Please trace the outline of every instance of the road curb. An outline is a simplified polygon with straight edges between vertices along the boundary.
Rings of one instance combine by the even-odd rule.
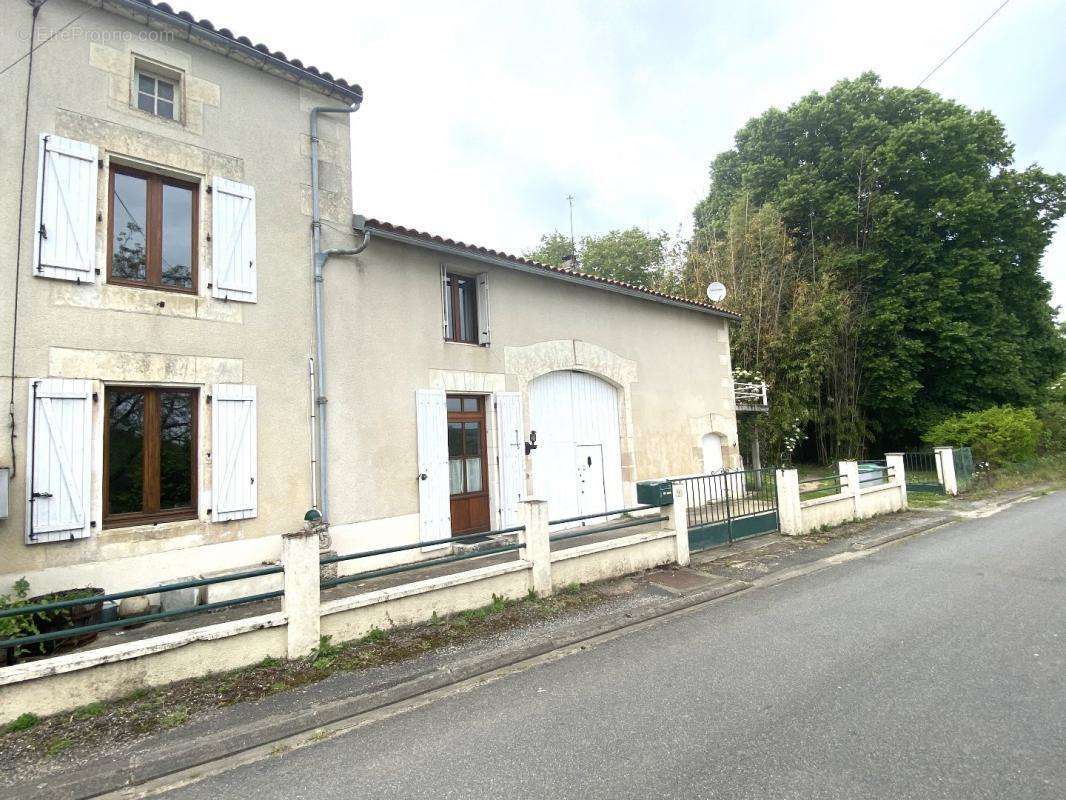
[[[639,612],[618,612],[589,624],[569,636],[548,638],[502,655],[469,659],[400,680],[393,684],[366,694],[345,698],[284,715],[271,717],[231,729],[204,741],[183,741],[153,750],[149,756],[104,758],[93,765],[30,780],[7,787],[10,796],[38,800],[84,800],[129,789],[185,772],[327,726],[351,720],[370,713],[561,650],[578,646],[589,640],[632,627],[751,588],[752,583],[733,580],[660,603]]]

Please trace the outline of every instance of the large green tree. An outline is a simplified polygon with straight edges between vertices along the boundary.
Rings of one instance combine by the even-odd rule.
[[[636,227],[623,230],[613,230],[603,234],[585,236],[576,242],[577,253],[572,253],[571,239],[558,232],[542,236],[538,247],[526,253],[526,257],[556,266],[566,265],[565,259],[572,254],[577,256],[577,269],[592,274],[660,290],[670,290],[676,286],[677,273],[684,255],[684,243],[664,232],[652,234]]]
[[[898,446],[916,442],[924,428],[949,413],[1004,403],[1027,405],[1062,371],[1066,354],[1055,328],[1049,288],[1038,268],[1057,221],[1066,211],[1066,179],[1036,167],[1013,168],[1013,149],[999,120],[988,111],[974,111],[926,90],[883,86],[875,74],[838,82],[826,94],[812,93],[786,110],[770,109],[737,132],[734,147],[713,159],[709,195],[696,207],[693,255],[707,254],[729,237],[738,202],[774,206],[791,241],[798,279],[820,293],[832,293],[848,306],[848,318],[833,343],[834,358],[823,376],[811,421],[824,455],[855,454],[868,445]]]

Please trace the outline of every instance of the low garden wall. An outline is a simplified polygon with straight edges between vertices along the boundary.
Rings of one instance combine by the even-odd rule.
[[[28,711],[43,717],[98,701],[113,700],[139,689],[251,665],[268,658],[298,658],[310,655],[324,635],[338,642],[360,638],[373,630],[417,624],[433,618],[488,605],[496,597],[519,599],[532,591],[545,596],[564,586],[616,577],[669,563],[689,563],[684,490],[675,490],[674,504],[634,534],[632,519],[617,525],[625,532],[601,541],[554,549],[547,518],[547,503],[533,500],[522,503],[523,524],[517,543],[496,548],[516,556],[502,562],[492,555],[452,556],[450,564],[469,557],[471,569],[448,571],[405,583],[323,600],[323,580],[317,528],[283,536],[282,571],[227,582],[248,583],[256,589],[283,586],[283,610],[66,654],[0,668],[0,725]],[[406,567],[388,567],[384,571],[435,570],[416,563]],[[339,574],[375,575],[352,568],[353,558]],[[215,596],[233,593],[228,586],[215,588]],[[598,536],[611,532],[600,528],[591,530]],[[155,586],[137,590],[149,595]]]

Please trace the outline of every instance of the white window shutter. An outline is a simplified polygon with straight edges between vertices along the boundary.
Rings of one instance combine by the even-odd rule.
[[[26,541],[30,544],[85,538],[90,536],[92,440],[92,387],[90,381],[52,378],[32,381],[29,390],[27,481]]]
[[[449,303],[448,274],[446,265],[442,264],[440,268],[441,302],[442,301],[441,311],[442,315],[442,339],[449,339]]]
[[[487,346],[490,342],[490,320],[489,287],[488,273],[481,273],[476,276],[477,302],[478,338],[478,344]]]
[[[420,538],[422,542],[448,538],[451,534],[448,451],[447,432],[447,404],[444,390],[422,389],[416,391],[416,407],[419,505],[420,517]]]
[[[499,392],[493,396],[496,418],[497,450],[499,455],[500,507],[500,527],[512,527],[519,524],[519,503],[525,492],[525,458],[521,395],[517,392]]]
[[[253,303],[257,301],[256,231],[255,191],[253,187],[216,176],[212,180],[212,295],[217,298]]]
[[[98,148],[94,145],[44,133],[39,146],[36,222],[34,233],[34,274],[41,277],[82,282],[95,282],[96,256]]]
[[[255,386],[236,384],[215,384],[212,389],[212,519],[217,522],[253,518],[257,516],[257,423]]]

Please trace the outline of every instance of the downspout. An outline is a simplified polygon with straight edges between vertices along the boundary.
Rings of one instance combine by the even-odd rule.
[[[357,255],[365,250],[370,240],[370,232],[363,227],[361,218],[355,218],[353,228],[362,233],[362,241],[356,248],[322,250],[319,177],[319,156],[318,115],[322,113],[352,114],[358,110],[359,104],[355,103],[348,107],[316,107],[311,110],[310,118],[313,258],[315,343],[316,349],[316,393],[313,412],[317,423],[318,456],[317,460],[318,480],[318,493],[314,507],[325,522],[329,523],[326,372],[323,289],[325,264],[331,257]]]

